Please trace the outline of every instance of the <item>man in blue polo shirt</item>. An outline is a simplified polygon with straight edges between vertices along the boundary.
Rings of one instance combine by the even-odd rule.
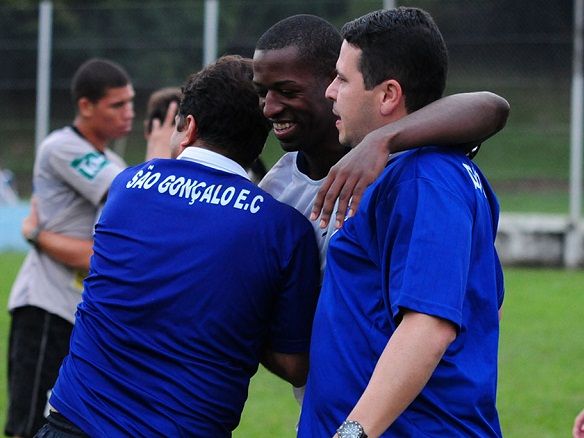
[[[90,273],[84,284],[83,301],[78,308],[69,357],[65,359],[51,397],[49,422],[38,436],[80,436],[110,437],[163,436],[229,437],[237,425],[247,396],[249,381],[261,362],[270,370],[295,385],[305,384],[310,331],[319,280],[318,251],[311,225],[298,211],[277,201],[252,183],[244,169],[260,154],[269,129],[258,105],[257,95],[251,81],[251,60],[226,56],[190,78],[185,86],[171,143],[182,151],[177,160],[155,159],[123,171],[113,182],[104,210],[96,226]]]
[[[496,407],[497,359],[500,308],[503,298],[502,270],[494,247],[499,210],[496,197],[478,168],[462,152],[429,146],[393,156],[385,171],[365,193],[359,209],[330,240],[325,276],[314,321],[309,376],[299,428],[299,437],[338,436],[342,438],[377,437],[500,437],[501,433]],[[337,76],[326,91],[336,115],[340,142],[356,146],[369,131],[396,120],[439,98],[444,90],[447,67],[447,52],[442,36],[429,14],[413,7],[373,12],[343,26],[342,33],[344,39],[337,64]]]

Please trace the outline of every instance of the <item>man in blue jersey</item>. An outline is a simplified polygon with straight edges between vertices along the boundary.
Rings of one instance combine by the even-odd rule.
[[[486,92],[456,94],[442,98],[374,131],[352,150],[339,142],[331,101],[326,98],[325,91],[335,76],[335,65],[343,39],[334,26],[322,18],[313,15],[301,14],[283,19],[272,26],[259,38],[254,54],[254,83],[257,89],[264,114],[272,124],[274,133],[286,153],[271,169],[260,183],[260,187],[279,200],[292,206],[309,218],[314,210],[312,219],[318,218],[322,207],[321,220],[312,222],[321,255],[321,270],[324,270],[329,239],[342,222],[350,198],[352,209],[356,209],[364,187],[371,183],[383,170],[389,154],[429,143],[449,146],[460,145],[475,146],[503,127],[509,110],[507,102],[499,96]],[[335,220],[329,221],[334,200],[340,194]],[[302,397],[302,390],[294,390],[299,402]],[[319,207],[314,209],[315,198]]]
[[[299,437],[372,437],[466,436],[495,437],[502,436],[496,408],[497,355],[500,309],[503,297],[502,271],[494,246],[499,210],[495,195],[477,167],[460,151],[429,146],[394,156],[377,181],[365,193],[359,209],[330,240],[325,276],[313,327],[309,376],[299,428]],[[444,90],[447,67],[447,52],[442,36],[429,14],[413,7],[374,12],[345,25],[341,31],[344,39],[337,64],[337,75],[326,91],[332,101],[340,142],[356,146],[369,132],[389,122],[395,121],[439,98]]]
[[[64,361],[50,400],[52,410],[48,423],[38,436],[55,436],[63,430],[93,436],[166,436],[229,437],[237,425],[247,396],[248,385],[260,362],[273,372],[297,386],[305,383],[311,322],[316,301],[319,276],[318,251],[310,222],[294,209],[279,202],[253,184],[244,169],[260,154],[269,129],[257,104],[250,61],[237,57],[225,57],[190,78],[185,86],[171,143],[182,151],[177,159],[156,159],[125,170],[114,180],[105,206],[95,230],[94,251],[72,337],[70,354]]]

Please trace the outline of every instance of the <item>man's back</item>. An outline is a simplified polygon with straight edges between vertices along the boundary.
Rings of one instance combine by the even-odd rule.
[[[85,283],[84,302],[79,308],[70,357],[65,362],[51,402],[60,412],[90,435],[152,435],[163,432],[168,436],[228,436],[237,423],[246,397],[249,379],[255,372],[264,347],[283,353],[298,353],[307,349],[318,280],[317,250],[309,223],[291,208],[279,203],[241,176],[182,160],[155,160],[125,171],[114,182],[108,201],[96,228],[95,243],[90,275]],[[77,379],[77,373],[91,379]]]

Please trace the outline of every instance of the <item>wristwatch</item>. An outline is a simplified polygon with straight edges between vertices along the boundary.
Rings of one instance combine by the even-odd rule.
[[[337,434],[339,438],[368,438],[364,431],[363,427],[356,421],[349,420],[345,420],[340,426],[337,430]]]
[[[38,249],[38,239],[39,235],[42,230],[40,226],[36,226],[36,227],[32,229],[30,233],[29,233],[24,236],[27,241],[33,246]]]

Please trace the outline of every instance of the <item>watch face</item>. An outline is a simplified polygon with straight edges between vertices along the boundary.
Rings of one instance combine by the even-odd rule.
[[[349,421],[343,423],[337,432],[340,438],[360,438],[364,436],[363,428],[357,422]]]

